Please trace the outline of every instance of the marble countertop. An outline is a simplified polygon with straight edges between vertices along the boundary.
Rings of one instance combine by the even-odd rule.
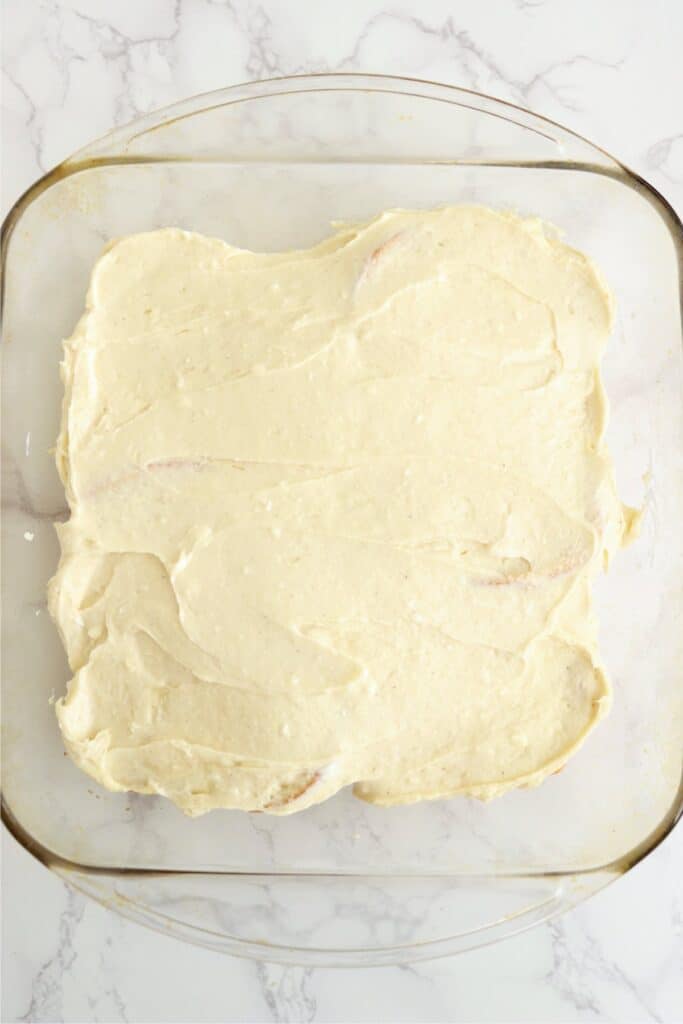
[[[519,103],[566,124],[617,155],[654,184],[680,211],[683,206],[683,138],[681,121],[683,5],[674,0],[573,0],[499,0],[487,4],[477,0],[344,0],[174,0],[6,0],[3,5],[2,214],[33,180],[75,149],[120,123],[186,96],[249,79],[316,71],[367,71],[413,75],[461,85]],[[2,1021],[251,1021],[675,1021],[683,1019],[683,828],[679,830],[626,877],[568,915],[502,944],[457,957],[413,967],[347,970],[289,968],[238,960],[185,945],[129,923],[68,889],[3,834]]]

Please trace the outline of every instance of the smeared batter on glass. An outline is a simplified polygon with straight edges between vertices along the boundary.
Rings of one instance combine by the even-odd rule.
[[[56,709],[67,749],[77,764],[109,789],[164,794],[192,815],[220,806],[289,814],[325,799],[349,783],[364,800],[387,804],[466,793],[486,798],[540,780],[563,765],[609,706],[609,686],[597,660],[590,580],[630,531],[633,515],[619,503],[603,438],[606,411],[598,364],[611,324],[611,300],[590,260],[545,234],[541,223],[470,206],[429,212],[391,211],[362,226],[347,227],[311,250],[274,254],[251,253],[176,228],[135,235],[112,244],[95,266],[84,316],[65,346],[63,418],[57,458],[71,510],[70,522],[58,527],[63,557],[50,589],[50,607],[64,640],[74,678]]]

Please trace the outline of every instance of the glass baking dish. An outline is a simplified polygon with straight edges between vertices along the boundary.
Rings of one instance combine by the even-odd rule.
[[[67,881],[131,918],[206,946],[283,962],[348,964],[402,962],[451,953],[504,937],[566,908],[623,873],[661,841],[680,815],[683,736],[681,534],[683,511],[680,284],[681,224],[660,194],[600,149],[543,118],[491,98],[434,83],[376,76],[320,75],[260,82],[196,97],[112,133],[70,158],[31,188],[12,209],[3,227],[3,817],[23,845]],[[537,789],[515,792],[489,804],[463,799],[387,809],[365,805],[346,793],[299,815],[281,818],[220,811],[192,821],[163,800],[102,791],[64,755],[51,701],[63,692],[69,670],[45,607],[45,588],[59,557],[53,522],[66,516],[65,500],[51,454],[59,423],[61,344],[82,311],[89,272],[102,247],[113,237],[170,224],[197,230],[248,248],[272,250],[309,245],[329,233],[331,221],[363,219],[389,207],[427,207],[476,202],[539,216],[563,229],[567,241],[595,257],[617,298],[618,321],[603,366],[612,409],[609,438],[623,500],[646,509],[641,537],[597,584],[602,653],[615,687],[614,710],[567,768]]]

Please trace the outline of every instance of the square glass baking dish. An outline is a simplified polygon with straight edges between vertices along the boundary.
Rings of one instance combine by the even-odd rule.
[[[67,160],[28,191],[12,209],[3,227],[3,817],[24,846],[67,880],[129,916],[195,942],[241,954],[301,963],[399,962],[450,953],[502,937],[569,906],[625,871],[659,842],[680,816],[683,737],[683,596],[681,586],[683,500],[680,294],[681,224],[661,195],[603,151],[553,123],[497,100],[438,84],[380,76],[320,75],[255,83],[197,97],[118,130]],[[327,235],[332,221],[363,219],[390,207],[428,207],[465,202],[509,208],[550,221],[600,265],[617,299],[617,323],[603,366],[612,415],[608,435],[623,500],[646,509],[641,537],[597,583],[601,651],[616,690],[613,711],[562,773],[535,789],[515,792],[487,805],[467,798],[388,809],[365,805],[346,793],[301,814],[282,818],[221,811],[191,821],[163,799],[105,792],[73,766],[63,751],[51,701],[63,692],[69,674],[59,639],[46,611],[45,588],[59,557],[53,523],[67,514],[51,451],[59,427],[61,346],[83,309],[89,271],[102,248],[112,237],[172,224],[266,251],[308,245]]]

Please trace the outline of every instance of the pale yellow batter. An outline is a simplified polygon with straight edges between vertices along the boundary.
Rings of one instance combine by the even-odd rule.
[[[589,259],[546,235],[541,223],[473,206],[429,212],[394,211],[340,232],[309,251],[259,255],[174,228],[133,236],[111,245],[94,268],[86,312],[65,347],[63,420],[57,456],[72,515],[59,529],[63,557],[48,596],[75,675],[56,710],[67,748],[75,762],[109,789],[164,794],[192,815],[220,806],[289,814],[327,798],[348,784],[365,800],[386,804],[465,793],[487,798],[519,785],[535,784],[564,764],[609,706],[609,686],[597,660],[590,590],[593,574],[626,538],[634,517],[618,501],[604,443],[605,403],[598,363],[611,325],[611,299]]]

